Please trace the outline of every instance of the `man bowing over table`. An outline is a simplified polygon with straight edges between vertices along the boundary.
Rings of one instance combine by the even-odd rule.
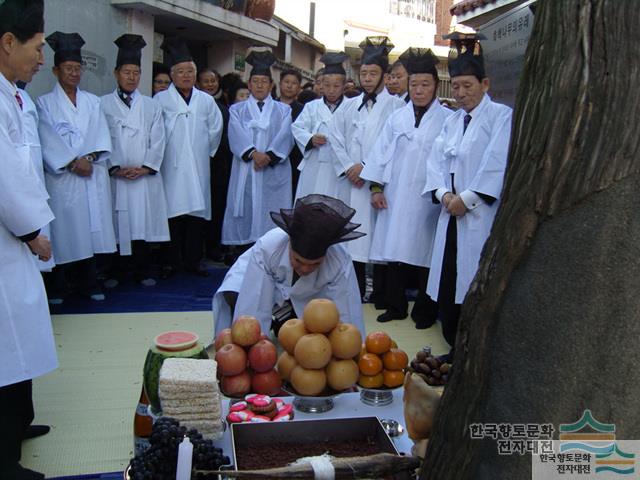
[[[350,255],[344,246],[336,244],[363,237],[364,233],[354,231],[360,226],[350,221],[356,211],[339,200],[328,196],[313,194],[297,200],[294,209],[282,209],[278,212],[271,212],[270,216],[278,227],[271,230],[261,237],[256,244],[242,255],[229,271],[213,299],[213,312],[216,336],[223,329],[231,326],[232,320],[243,314],[255,316],[261,323],[262,331],[267,332],[273,326],[276,333],[280,325],[289,318],[301,315],[306,304],[314,298],[327,298],[335,302],[342,322],[353,324],[364,333],[363,316],[358,287]]]
[[[184,40],[176,37],[166,37],[161,47],[166,54],[170,68],[172,83],[167,90],[157,93],[154,98],[162,108],[166,135],[166,146],[161,170],[166,194],[171,241],[170,248],[166,253],[163,277],[169,276],[182,264],[185,270],[200,276],[207,276],[207,272],[199,266],[203,251],[202,233],[205,225],[204,220],[211,220],[211,208],[210,157],[214,156],[219,146],[223,127],[222,115],[212,96],[195,88],[197,73],[196,66]]]
[[[114,43],[119,47],[114,75],[118,85],[115,91],[101,98],[101,107],[107,120],[113,141],[112,151],[108,161],[112,184],[114,211],[114,225],[117,232],[120,256],[118,272],[121,276],[128,271],[123,258],[130,258],[135,280],[148,287],[156,284],[150,273],[150,250],[147,242],[169,241],[166,201],[160,168],[163,158],[165,143],[164,125],[160,106],[149,97],[143,96],[138,90],[141,74],[141,50],[146,44],[141,35],[123,34]]]

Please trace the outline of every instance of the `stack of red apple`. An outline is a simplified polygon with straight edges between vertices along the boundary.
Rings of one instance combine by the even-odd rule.
[[[327,386],[336,391],[344,390],[356,384],[359,374],[358,364],[353,360],[360,353],[362,338],[361,333],[353,324],[339,323],[339,313],[335,304],[329,299],[314,299],[307,304],[303,313],[303,319],[290,319],[279,329],[278,340],[284,351],[278,359],[277,368],[283,380],[290,382],[296,392],[305,396],[316,396],[326,391]]]
[[[281,388],[281,379],[278,373],[274,368],[277,360],[277,350],[275,346],[261,330],[260,323],[254,316],[241,316],[233,323],[231,328],[224,329],[216,338],[214,344],[216,351],[215,357],[222,392],[229,397],[241,397],[250,392],[267,395],[275,395],[279,393]]]

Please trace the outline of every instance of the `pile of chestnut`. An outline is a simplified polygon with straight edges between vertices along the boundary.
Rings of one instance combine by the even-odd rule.
[[[447,363],[427,352],[422,350],[416,353],[416,357],[410,362],[409,371],[416,373],[429,385],[436,386],[446,385],[449,377],[452,366],[450,363]]]

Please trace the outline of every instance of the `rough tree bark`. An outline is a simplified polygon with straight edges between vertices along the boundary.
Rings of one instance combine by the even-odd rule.
[[[529,44],[515,111],[511,146],[502,202],[476,276],[464,303],[456,347],[455,368],[438,412],[421,479],[531,479],[531,456],[498,456],[495,440],[470,440],[470,423],[553,423],[557,430],[559,424],[577,421],[586,407],[602,422],[615,423],[617,439],[640,439],[640,414],[638,410],[640,350],[640,127],[640,54],[639,3],[634,0],[541,0],[537,5],[534,31]]]

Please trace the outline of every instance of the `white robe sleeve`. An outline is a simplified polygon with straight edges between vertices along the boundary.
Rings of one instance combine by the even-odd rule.
[[[330,124],[329,129],[329,143],[335,154],[335,159],[334,168],[337,176],[340,176],[356,163],[349,157],[348,150],[348,142],[351,140],[346,136],[346,132],[350,130],[348,125],[351,119],[351,110],[350,105],[344,105],[343,108],[338,109],[334,114],[333,120]]]
[[[275,281],[272,273],[269,271],[259,243],[252,250],[246,269],[239,292],[234,314],[234,320],[241,315],[254,315],[260,322],[262,331],[267,332],[271,329],[272,313],[274,304],[275,292]]]
[[[280,116],[278,122],[279,128],[269,145],[266,151],[270,151],[280,158],[280,163],[286,161],[294,145],[294,143],[291,126],[291,114],[290,107],[278,109]]]
[[[361,178],[381,184],[384,184],[383,177],[385,166],[382,161],[395,152],[388,152],[388,148],[395,148],[395,142],[393,142],[394,134],[394,121],[398,116],[391,115],[386,122],[376,141],[370,151],[368,156],[368,160],[360,175]],[[394,162],[393,157],[387,161]]]
[[[97,102],[93,107],[89,121],[89,126],[87,130],[88,134],[85,136],[85,140],[82,148],[80,152],[80,156],[96,152],[100,152],[94,163],[102,162],[106,163],[112,148],[110,130],[104,113]]]
[[[300,151],[304,153],[309,142],[313,136],[313,114],[315,111],[312,107],[307,104],[291,127],[292,133],[295,141]],[[314,112],[310,111],[314,110]]]
[[[255,147],[251,132],[243,123],[241,116],[242,111],[242,107],[238,108],[230,108],[230,116],[228,130],[229,145],[231,150],[234,155],[240,158],[247,151]]]
[[[149,133],[149,139],[148,148],[145,154],[143,165],[152,169],[157,172],[159,171],[163,160],[165,145],[165,133],[161,107],[156,103],[149,102],[149,106],[154,108],[154,112],[151,127]]]
[[[29,168],[31,164],[26,164],[29,160],[27,152],[21,157],[10,138],[5,123],[6,119],[0,123],[0,169],[3,173],[0,177],[0,222],[14,235],[18,237],[34,232],[51,222],[54,217],[48,205],[43,189],[37,184],[39,180],[34,174],[34,170]]]
[[[444,155],[444,147],[447,131],[445,126],[442,130],[434,142],[432,149],[426,156],[427,167],[426,172],[426,183],[421,195],[431,195],[431,192],[436,191],[441,188],[448,189],[448,183],[445,177],[447,173],[446,163]]]
[[[468,187],[468,190],[498,199],[501,194],[508,154],[511,130],[512,110],[509,108],[503,108],[493,126],[492,131],[492,136],[484,153],[480,166]]]
[[[223,130],[223,118],[217,103],[213,100],[211,107],[211,111],[209,115],[209,138],[210,150],[209,157],[214,157],[220,144]]]
[[[39,136],[41,141],[44,166],[47,171],[52,174],[60,174],[64,173],[66,166],[77,157],[75,153],[59,135],[55,128],[55,124],[43,102],[39,98],[37,101],[37,109],[39,118],[38,129]]]
[[[350,323],[356,326],[362,334],[364,339],[365,333],[365,329],[363,317],[363,311],[359,289],[355,273],[351,263],[349,262],[339,272],[335,279],[326,289],[325,296],[334,301],[340,313],[340,320],[344,323]]]

